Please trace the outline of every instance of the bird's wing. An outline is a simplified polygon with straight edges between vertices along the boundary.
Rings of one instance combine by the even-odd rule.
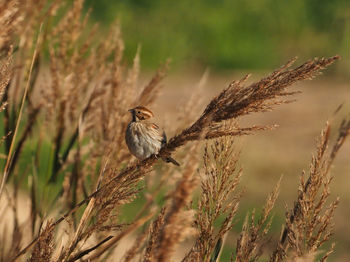
[[[148,124],[147,122],[148,127],[152,128],[157,134],[159,138],[159,142],[160,141],[162,146],[167,143],[167,138],[164,130],[161,129],[157,124],[148,122]]]
[[[150,127],[151,127],[157,130],[160,130],[159,126],[157,124],[153,123],[149,123]]]
[[[159,126],[153,123],[152,122],[152,127],[158,131],[160,135],[160,132],[162,131],[162,136],[161,134],[162,138],[161,143],[162,146],[166,144],[167,142],[167,138],[166,134],[164,130],[162,130],[161,129]]]

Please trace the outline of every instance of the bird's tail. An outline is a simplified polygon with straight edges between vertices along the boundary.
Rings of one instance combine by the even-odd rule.
[[[173,164],[177,166],[181,166],[180,165],[176,160],[171,157],[168,157],[164,159],[167,163],[171,162]]]

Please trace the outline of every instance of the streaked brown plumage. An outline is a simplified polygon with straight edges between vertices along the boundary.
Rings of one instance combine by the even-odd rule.
[[[159,128],[156,124],[147,121],[154,116],[152,112],[148,109],[142,106],[138,106],[128,111],[132,114],[132,119],[127,128],[125,136],[126,143],[131,153],[138,158],[142,160],[151,156],[152,155],[157,155],[162,147],[162,146],[166,144],[167,140],[165,132]],[[164,161],[172,163],[179,166],[179,163],[172,158],[168,156]]]

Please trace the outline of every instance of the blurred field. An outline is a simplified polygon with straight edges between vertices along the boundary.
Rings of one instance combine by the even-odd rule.
[[[145,1],[131,0],[127,1],[87,0],[85,4],[86,9],[92,7],[92,19],[100,23],[102,27],[100,33],[103,35],[105,25],[111,24],[117,17],[121,24],[126,45],[126,56],[131,62],[138,44],[142,45],[142,57],[141,61],[143,66],[155,68],[161,60],[171,57],[175,68],[188,70],[190,66],[204,67],[209,66],[218,71],[225,69],[270,69],[280,65],[291,57],[298,55],[304,60],[314,56],[329,56],[338,53],[345,57],[349,57],[350,9],[349,1],[345,0],[300,0],[290,1],[268,0],[233,1],[229,0],[211,1],[196,0],[192,1],[151,0]],[[344,69],[343,74],[348,75]]]

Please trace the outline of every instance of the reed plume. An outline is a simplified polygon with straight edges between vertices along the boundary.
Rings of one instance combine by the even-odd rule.
[[[292,209],[286,212],[286,222],[279,241],[269,261],[282,261],[287,256],[301,257],[314,254],[329,240],[333,233],[333,229],[334,225],[333,220],[335,210],[339,203],[339,197],[332,201],[329,201],[330,193],[330,187],[333,177],[330,173],[330,169],[337,154],[342,145],[350,133],[350,120],[343,120],[338,131],[338,135],[335,143],[328,154],[327,151],[329,145],[330,127],[328,121],[326,127],[322,130],[317,147],[316,153],[312,158],[308,176],[304,170],[300,177],[298,193],[298,197]],[[321,261],[325,261],[333,251],[335,245],[332,245],[330,250],[321,256]]]

